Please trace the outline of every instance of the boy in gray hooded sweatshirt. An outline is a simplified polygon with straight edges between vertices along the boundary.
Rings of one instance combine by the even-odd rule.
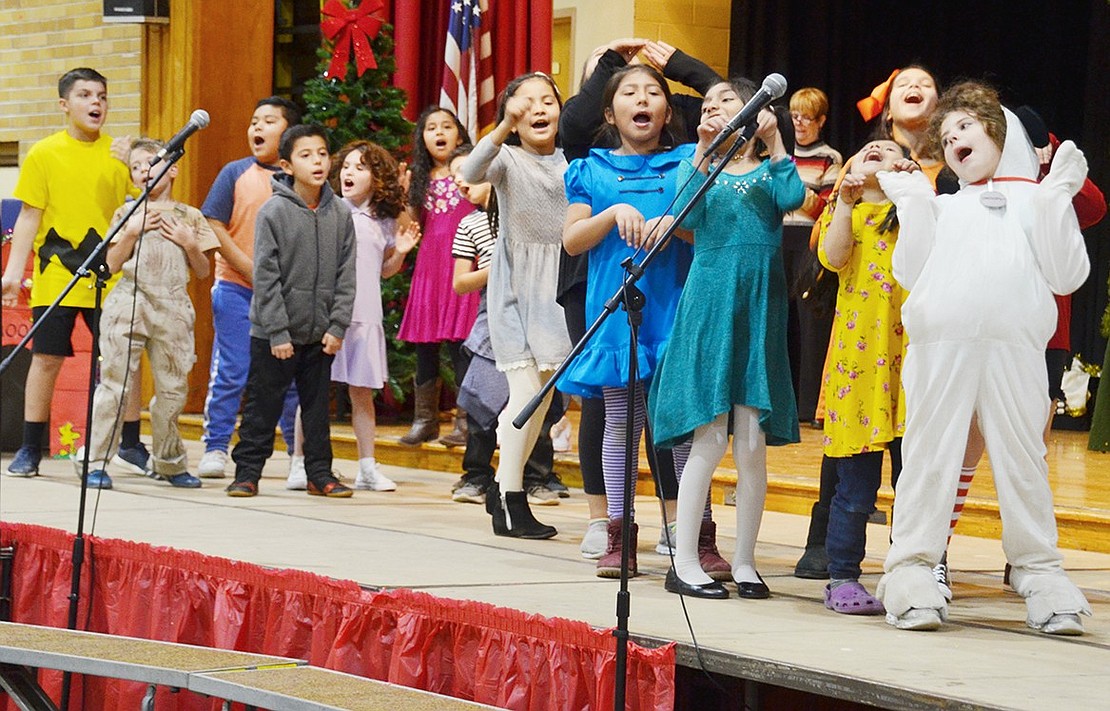
[[[302,125],[286,129],[279,148],[281,172],[272,178],[273,195],[261,208],[256,219],[254,257],[254,291],[250,307],[251,361],[245,393],[240,438],[231,455],[236,464],[235,481],[227,487],[228,496],[247,497],[256,495],[263,466],[273,451],[276,424],[280,418],[285,391],[294,379],[300,396],[304,434],[304,452],[309,494],[340,498],[353,494],[331,474],[332,454],[330,439],[328,390],[333,357],[340,347],[351,318],[355,289],[355,232],[349,209],[339,201],[327,183],[331,163],[325,132],[320,126]]]

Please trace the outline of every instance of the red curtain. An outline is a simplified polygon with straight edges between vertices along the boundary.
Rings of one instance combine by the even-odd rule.
[[[397,66],[393,84],[405,91],[409,98],[405,116],[413,121],[426,106],[438,103],[443,73],[443,56],[446,39],[449,3],[453,0],[392,0],[391,21],[394,26],[395,54]],[[553,12],[551,0],[489,0],[490,7],[483,21],[493,22],[492,36],[493,66],[496,92],[500,92],[513,77],[532,71],[551,72],[551,39]]]
[[[478,602],[448,600],[409,590],[371,592],[352,583],[294,570],[275,570],[195,553],[118,540],[89,537],[78,627],[92,631],[306,659],[315,665],[511,709],[588,709],[612,706],[616,643],[609,630],[597,630],[582,622],[540,616]],[[0,523],[2,545],[15,544],[12,621],[63,628],[67,617],[73,535],[39,526]],[[674,644],[652,650],[630,645],[627,709],[671,709],[674,701]],[[74,678],[71,708],[136,709],[146,689],[141,684],[97,677]],[[190,693],[159,689],[155,706],[161,710],[216,711],[220,702]],[[43,670],[39,680],[56,700],[59,696],[61,673]]]

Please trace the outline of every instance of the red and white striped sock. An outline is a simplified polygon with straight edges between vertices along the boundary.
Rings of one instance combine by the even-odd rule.
[[[950,527],[948,539],[950,541],[961,515],[972,482],[977,468],[973,467],[961,467],[961,473],[950,523]]]

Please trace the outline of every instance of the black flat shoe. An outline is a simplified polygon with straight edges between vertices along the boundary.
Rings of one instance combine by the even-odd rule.
[[[759,582],[738,582],[737,585],[738,596],[743,599],[765,599],[770,597],[770,591],[768,587],[760,576]]]
[[[727,599],[730,595],[727,589],[719,582],[715,581],[700,585],[690,584],[683,581],[676,575],[673,569],[667,571],[665,582],[665,589],[670,592],[686,596],[710,599]]]

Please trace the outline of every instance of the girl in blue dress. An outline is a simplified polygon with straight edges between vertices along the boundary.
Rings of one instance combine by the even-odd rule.
[[[572,162],[565,176],[569,204],[562,245],[572,256],[589,251],[586,308],[588,322],[600,315],[605,301],[615,293],[625,276],[620,262],[662,234],[674,219],[665,212],[674,195],[679,163],[691,154],[691,145],[676,147],[668,127],[672,116],[669,90],[663,77],[649,65],[635,64],[616,71],[607,84],[603,96],[604,118],[613,148],[593,149],[587,158]],[[602,449],[602,462],[608,506],[608,542],[606,552],[597,562],[598,577],[620,577],[621,518],[632,514],[631,505],[624,501],[625,446],[626,428],[632,424],[637,451],[645,419],[644,384],[650,380],[667,339],[692,257],[690,244],[676,239],[654,260],[637,286],[647,296],[638,341],[637,405],[633,413],[627,413],[629,330],[624,312],[609,318],[563,376],[558,387],[565,392],[604,399],[606,420]],[[689,446],[681,446],[674,451],[675,472],[681,472]],[[636,572],[635,527],[629,558],[631,573]]]
[[[755,569],[754,550],[766,493],[766,446],[799,441],[798,423],[787,352],[786,331],[788,302],[782,255],[782,215],[802,205],[805,189],[788,154],[774,113],[766,109],[759,115],[755,138],[736,155],[683,224],[694,230],[695,256],[666,351],[658,365],[649,400],[656,446],[691,445],[690,455],[679,486],[677,550],[674,570],[667,574],[667,590],[713,599],[727,597],[729,593],[700,566],[695,543],[701,512],[714,471],[726,451],[731,420],[734,458],[738,472],[736,503],[737,537],[731,572],[741,598],[766,598],[770,593]],[[719,83],[706,94],[693,161],[684,161],[677,172],[680,185],[696,170],[706,175],[709,163],[701,161],[711,140],[754,94],[757,87],[748,79]],[[695,176],[678,207],[691,197],[704,178]],[[770,160],[761,158],[763,148],[770,154]]]

